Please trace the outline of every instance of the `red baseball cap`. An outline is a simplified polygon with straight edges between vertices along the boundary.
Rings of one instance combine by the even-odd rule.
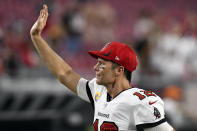
[[[131,72],[132,72],[136,69],[138,62],[137,63],[137,58],[135,53],[128,45],[118,42],[111,42],[107,44],[99,51],[88,51],[89,54],[95,58],[101,58],[112,61],[122,66]]]

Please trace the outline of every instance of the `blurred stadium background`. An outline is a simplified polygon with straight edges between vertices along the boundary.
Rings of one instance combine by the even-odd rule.
[[[93,129],[91,125],[93,117],[93,112],[89,103],[84,102],[75,96],[56,80],[39,58],[32,44],[29,33],[31,27],[36,20],[43,3],[48,4],[50,13],[47,25],[43,33],[43,37],[49,42],[51,47],[73,67],[83,77],[90,79],[94,77],[93,65],[97,62],[88,55],[87,51],[91,49],[99,49],[106,43],[110,41],[119,41],[127,43],[135,50],[138,55],[139,63],[138,69],[134,72],[132,81],[133,85],[142,88],[151,90],[155,92],[164,99],[167,118],[177,131],[197,131],[197,105],[196,101],[197,85],[197,0],[44,0],[0,0],[0,131],[69,131],[90,131]]]

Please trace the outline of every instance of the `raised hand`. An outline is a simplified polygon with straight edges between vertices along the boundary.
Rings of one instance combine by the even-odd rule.
[[[47,5],[43,5],[43,8],[40,12],[40,14],[37,20],[32,27],[30,33],[32,36],[39,35],[40,35],[42,31],[46,24],[48,16],[48,9]]]

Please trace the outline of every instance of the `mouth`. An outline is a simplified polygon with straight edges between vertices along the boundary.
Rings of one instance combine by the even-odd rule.
[[[99,74],[96,74],[96,77],[97,79],[101,77]]]
[[[96,75],[97,80],[100,76],[98,75]]]

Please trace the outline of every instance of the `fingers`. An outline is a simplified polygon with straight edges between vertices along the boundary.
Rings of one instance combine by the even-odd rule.
[[[43,9],[47,9],[48,11],[48,8],[46,4],[44,4],[43,7]]]
[[[46,18],[48,17],[48,9],[47,5],[44,4],[43,7],[43,17]]]
[[[47,20],[48,16],[48,9],[47,5],[43,5],[43,9],[41,9],[40,14],[36,22],[33,26],[31,30],[31,34],[33,35],[37,35],[41,34],[41,33],[43,29],[46,25]]]
[[[47,13],[48,15],[48,8],[46,4],[43,5],[43,9],[46,15]]]
[[[44,18],[45,20],[48,16],[48,9],[47,5],[43,5],[43,9],[41,9],[39,19]]]

